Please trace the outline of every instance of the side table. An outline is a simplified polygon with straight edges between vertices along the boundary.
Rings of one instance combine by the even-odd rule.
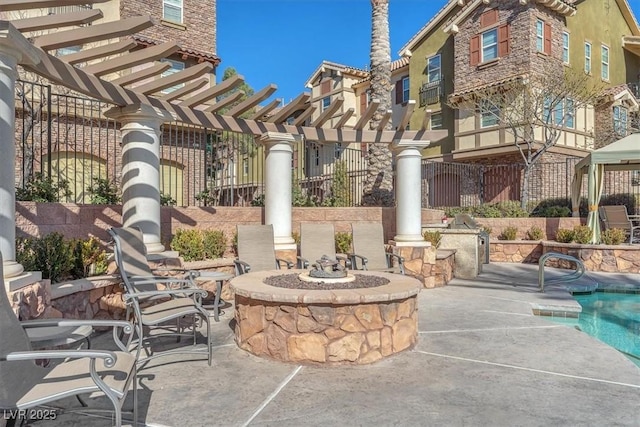
[[[198,271],[193,271],[188,274],[195,281],[199,280],[206,281],[216,281],[216,290],[213,304],[203,305],[204,308],[212,310],[214,319],[217,323],[219,321],[220,305],[220,298],[222,290],[222,285],[224,281],[231,279],[236,276],[232,274],[220,272]]]

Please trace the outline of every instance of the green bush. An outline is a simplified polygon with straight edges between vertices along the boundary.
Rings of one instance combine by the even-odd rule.
[[[625,242],[627,239],[625,230],[616,228],[612,228],[614,229],[610,229],[604,230],[601,234],[601,243],[609,245],[618,245]]]
[[[170,244],[171,249],[179,252],[185,261],[193,261],[205,259],[205,253],[203,237],[201,231],[194,229],[177,229]]]
[[[589,226],[578,226],[574,227],[573,232],[574,232],[573,241],[580,244],[588,244],[591,242],[592,232]]]
[[[438,231],[424,231],[423,236],[424,240],[430,242],[433,247],[437,249],[440,246],[442,237],[441,233]]]
[[[40,172],[36,172],[32,178],[25,184],[24,188],[16,188],[16,200],[21,201],[46,202],[58,202],[65,201],[73,195],[69,188],[69,184],[67,180],[59,180],[56,184],[51,177],[46,177]]]
[[[235,256],[238,256],[238,236],[237,231],[235,231],[232,240],[232,250]]]
[[[623,229],[614,228],[605,230],[601,233],[601,243],[608,245],[618,245],[626,241],[626,233]]]
[[[518,230],[516,227],[510,226],[504,229],[499,237],[500,240],[516,240]]]
[[[571,200],[568,198],[548,198],[550,199],[545,199],[537,203],[532,209],[530,217],[568,217],[572,215],[571,204]],[[588,213],[587,198],[581,198],[579,208],[580,216],[585,217]]]
[[[118,194],[118,188],[114,182],[104,178],[92,177],[93,184],[86,189],[89,195],[91,204],[103,205],[108,204],[116,204],[120,203],[120,198]]]
[[[161,206],[174,206],[178,203],[177,202],[171,195],[161,192],[160,195],[160,202]]]
[[[453,218],[457,214],[465,213],[475,217],[488,218],[501,218],[505,217],[510,218],[520,218],[529,216],[528,212],[520,207],[520,203],[516,201],[505,201],[494,203],[482,204],[478,206],[460,207],[445,207],[444,210],[447,217]]]
[[[74,278],[91,277],[89,276],[104,274],[107,270],[108,265],[106,251],[102,249],[100,240],[93,236],[85,240],[79,238],[71,243],[74,248],[74,268],[72,274]]]
[[[487,226],[482,226],[481,229],[483,231],[489,236],[490,236],[492,232],[492,228]]]
[[[20,238],[16,239],[16,261],[20,263],[28,271],[41,271],[43,279],[49,279],[54,283],[71,278],[75,266],[74,253],[74,246],[72,242],[65,240],[62,234],[55,232],[40,238]]]
[[[219,230],[203,230],[202,233],[204,256],[205,259],[211,259],[220,258],[223,256],[226,249],[227,241],[223,231]]]
[[[337,253],[342,253],[344,254],[351,253],[352,235],[347,232],[337,232],[335,235],[335,248]]]
[[[569,229],[565,229],[559,228],[556,232],[556,240],[561,243],[571,243],[574,239],[574,230]]]
[[[619,193],[602,197],[599,204],[600,206],[615,205],[625,205],[627,209],[629,215],[636,215],[636,197],[634,194],[624,193]]]
[[[541,228],[536,226],[532,226],[526,233],[526,240],[542,240],[544,236],[544,232]]]

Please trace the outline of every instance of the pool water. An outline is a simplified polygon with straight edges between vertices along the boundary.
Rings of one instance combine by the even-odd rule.
[[[626,354],[636,365],[640,366],[640,294],[610,293],[597,292],[586,295],[573,295],[582,307],[582,312],[578,319],[565,319],[553,318],[554,322],[560,319],[560,323],[578,326],[581,330]]]

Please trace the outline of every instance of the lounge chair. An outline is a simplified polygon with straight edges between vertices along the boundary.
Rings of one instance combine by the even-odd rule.
[[[237,239],[238,259],[234,260],[235,267],[237,276],[252,271],[252,272],[279,269],[283,262],[289,269],[293,267],[293,263],[285,260],[276,258],[274,240],[273,225],[237,225]]]
[[[354,223],[352,226],[352,237],[353,253],[348,255],[353,269],[367,270],[389,272],[405,274],[404,265],[404,259],[397,255],[385,251],[382,225],[379,223]]]
[[[300,229],[300,255],[298,258],[298,267],[306,270],[309,266],[317,261],[324,255],[333,260],[337,259],[343,262],[349,268],[350,262],[347,258],[336,255],[335,246],[335,232],[333,224],[309,223],[302,223]]]
[[[0,403],[0,409],[9,420],[9,425],[14,424],[20,413],[15,411],[25,410],[67,397],[98,392],[104,393],[111,402],[114,409],[113,423],[117,426],[122,425],[122,407],[130,386],[133,382],[134,424],[137,417],[137,403],[136,388],[137,378],[135,357],[126,350],[126,345],[118,337],[119,329],[130,335],[134,331],[130,322],[111,320],[70,320],[54,319],[19,322],[10,307],[6,292],[3,288],[0,292]],[[113,338],[120,351],[90,350],[49,350],[33,351],[24,329],[44,327],[76,328],[84,325],[106,327],[114,327]],[[39,359],[58,359],[62,361],[52,368],[45,368],[34,363]],[[0,253],[0,277],[2,277],[2,257]]]
[[[631,244],[640,242],[640,215],[628,215],[627,209],[625,205],[613,205],[609,206],[599,206],[599,216],[606,230],[616,228],[624,230],[629,236],[629,243]]]
[[[178,353],[195,353],[202,354],[202,349],[196,345],[197,329],[196,318],[200,318],[206,329],[207,344],[205,348],[209,366],[212,362],[211,343],[211,331],[208,312],[201,304],[201,298],[207,295],[206,291],[197,287],[190,275],[180,278],[153,275],[146,258],[142,232],[136,228],[111,228],[109,232],[113,239],[115,257],[126,291],[124,298],[127,304],[128,313],[132,313],[137,337],[131,341],[137,348],[136,357],[141,364],[153,358]],[[171,335],[179,337],[185,334],[180,321],[186,317],[194,318],[191,324],[193,345],[190,349],[182,347],[157,353],[151,353],[149,343],[151,339]],[[156,334],[145,333],[147,329],[161,329],[165,332]],[[140,355],[144,347],[147,356],[141,360]],[[172,320],[175,324],[168,324]]]

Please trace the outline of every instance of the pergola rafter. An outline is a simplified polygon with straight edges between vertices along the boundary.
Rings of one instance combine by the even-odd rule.
[[[373,100],[353,128],[346,124],[355,112],[352,107],[339,114],[344,100],[338,98],[309,126],[304,126],[316,109],[309,104],[310,94],[304,93],[275,113],[270,115],[281,103],[280,99],[273,100],[246,119],[238,117],[268,99],[278,88],[274,85],[269,85],[228,110],[222,115],[216,113],[236,103],[243,94],[236,89],[244,80],[240,75],[214,86],[207,78],[197,78],[211,71],[212,63],[206,62],[166,77],[160,76],[170,65],[156,61],[177,52],[181,47],[171,42],[129,53],[136,43],[128,37],[154,24],[152,18],[141,16],[71,29],[66,29],[34,37],[25,56],[34,59],[20,64],[27,69],[51,81],[75,91],[121,107],[132,105],[148,105],[167,112],[176,120],[213,129],[260,135],[270,132],[286,133],[324,142],[390,143],[399,140],[431,141],[444,138],[447,131],[406,131],[405,127],[412,113],[411,102],[407,106],[398,130],[369,130],[365,128],[379,104]],[[16,20],[16,28],[6,21],[0,27],[0,43],[6,38],[26,37],[16,30],[25,32],[38,30],[59,29],[94,22],[101,14],[98,9]],[[7,0],[0,3],[0,11],[9,11],[101,3],[107,0]],[[77,53],[56,57],[46,51],[60,48],[109,41],[103,46],[88,46]],[[118,71],[125,74],[109,81],[101,77]],[[101,59],[110,59],[79,68],[73,65]],[[185,85],[166,94],[160,91],[179,84]],[[149,78],[155,79],[133,87],[129,86]],[[133,71],[131,67],[148,64],[146,68]],[[336,120],[332,127],[325,127],[330,118]],[[296,117],[290,125],[286,122],[292,117]],[[223,99],[214,103],[208,102],[219,98]],[[198,94],[187,96],[199,90]],[[124,37],[119,41],[112,40]]]

